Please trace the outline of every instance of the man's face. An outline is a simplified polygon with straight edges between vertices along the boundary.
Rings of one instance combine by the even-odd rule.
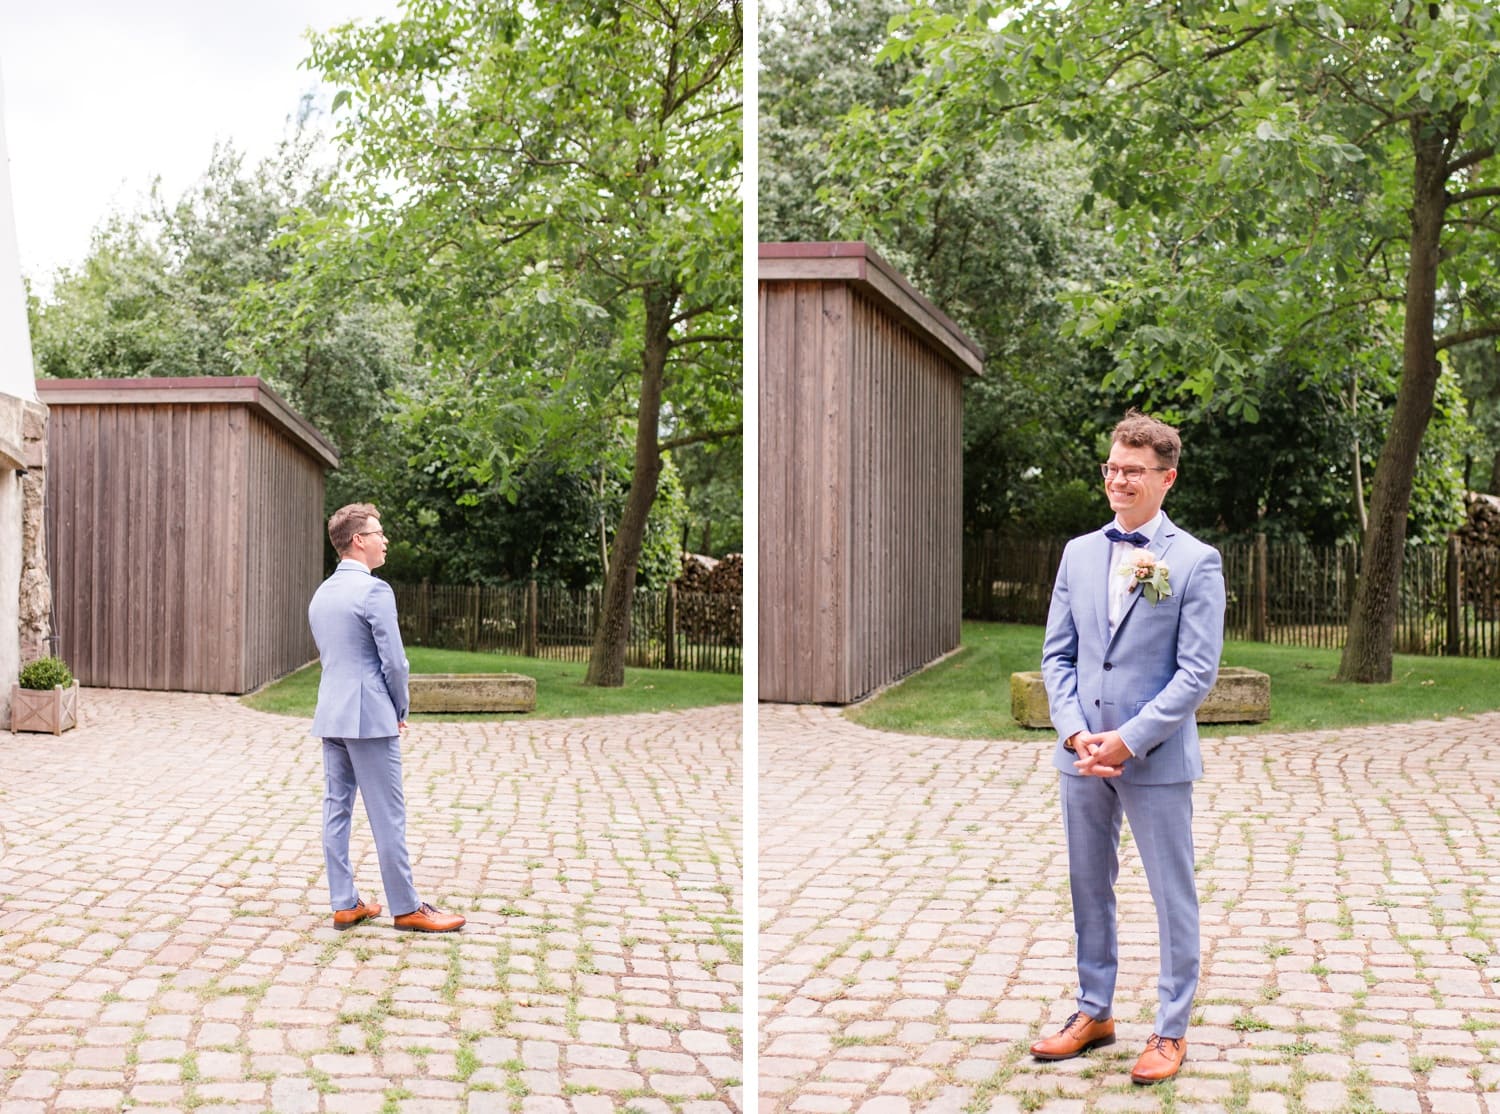
[[[385,563],[388,544],[382,525],[378,518],[372,517],[367,519],[355,536],[356,556],[372,571]]]
[[[1128,470],[1142,469],[1137,479],[1128,479],[1126,471],[1118,471],[1104,480],[1106,493],[1112,510],[1127,529],[1133,529],[1149,521],[1160,509],[1167,491],[1175,481],[1176,469],[1162,469],[1155,451],[1147,447],[1133,447],[1114,443],[1107,460],[1110,465]]]

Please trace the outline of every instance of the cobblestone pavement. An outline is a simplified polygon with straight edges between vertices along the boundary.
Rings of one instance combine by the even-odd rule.
[[[321,852],[321,751],[302,720],[255,713],[227,697],[83,690],[84,724],[61,737],[0,734],[0,1114],[82,1110],[310,1111],[547,1114],[728,1114],[740,1106],[740,709],[733,707],[606,719],[412,725],[405,748],[408,840],[422,897],[470,918],[462,934],[431,936],[395,932],[389,915],[346,932],[332,931]],[[357,878],[365,897],[380,898],[378,865],[363,813],[357,809],[353,841]]]
[[[1299,735],[1240,737],[1206,742],[1207,779],[1198,785],[1194,826],[1203,914],[1204,970],[1184,1075],[1158,1088],[1134,1088],[1127,1076],[1151,1029],[1155,1003],[1155,918],[1137,855],[1127,847],[1119,880],[1122,968],[1116,997],[1119,1043],[1068,1062],[1035,1063],[1025,1048],[1068,1016],[1076,986],[1056,778],[1046,748],[1033,744],[897,736],[859,728],[828,709],[764,706],[760,714],[760,1110],[868,1114],[1035,1111],[1500,1111],[1500,776],[1486,758],[1500,738],[1500,715]]]

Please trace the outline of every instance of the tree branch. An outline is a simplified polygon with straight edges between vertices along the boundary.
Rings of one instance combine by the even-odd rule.
[[[1240,39],[1204,52],[1203,61],[1210,61],[1234,51],[1246,45],[1275,25],[1268,23],[1253,27]]]
[[[1445,203],[1445,207],[1464,203],[1475,199],[1493,197],[1500,197],[1500,186],[1475,189],[1449,195]]]
[[[676,438],[661,442],[659,448],[664,451],[699,443],[728,440],[743,435],[743,425],[737,425],[732,428],[705,432]]]
[[[1489,324],[1472,329],[1436,338],[1433,350],[1438,351],[1479,340],[1500,336],[1500,322],[1494,322]]]
[[[1449,176],[1461,170],[1485,161],[1490,158],[1496,153],[1496,148],[1493,144],[1475,150],[1463,155],[1446,164],[1444,168],[1444,176]]]
[[[721,343],[729,343],[738,342],[743,338],[737,334],[694,334],[679,338],[669,339],[670,346],[675,347],[686,344]]]
[[[1392,296],[1388,293],[1376,292],[1375,294],[1345,302],[1335,304],[1311,314],[1295,327],[1294,333],[1300,333],[1317,321],[1323,318],[1334,316],[1344,311],[1362,306],[1383,302],[1389,302],[1393,300]]]

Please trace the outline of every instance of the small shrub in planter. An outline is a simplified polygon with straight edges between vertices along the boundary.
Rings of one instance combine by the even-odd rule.
[[[60,659],[53,657],[46,657],[29,662],[20,672],[18,682],[21,687],[30,690],[50,690],[59,685],[68,689],[74,685],[74,678],[67,664]]]
[[[60,659],[48,657],[36,660],[23,667],[12,691],[11,712],[11,732],[34,731],[58,734],[76,725],[79,687],[68,666]]]

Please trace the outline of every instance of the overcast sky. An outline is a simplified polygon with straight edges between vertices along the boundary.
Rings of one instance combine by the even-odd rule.
[[[112,210],[133,211],[159,174],[166,198],[178,198],[207,168],[215,142],[231,142],[254,160],[273,152],[303,94],[317,91],[325,104],[332,97],[301,64],[308,52],[304,30],[400,14],[396,0],[0,0],[0,71],[4,84],[5,124],[22,272],[45,287],[58,266],[75,266],[85,257],[93,228]]]

